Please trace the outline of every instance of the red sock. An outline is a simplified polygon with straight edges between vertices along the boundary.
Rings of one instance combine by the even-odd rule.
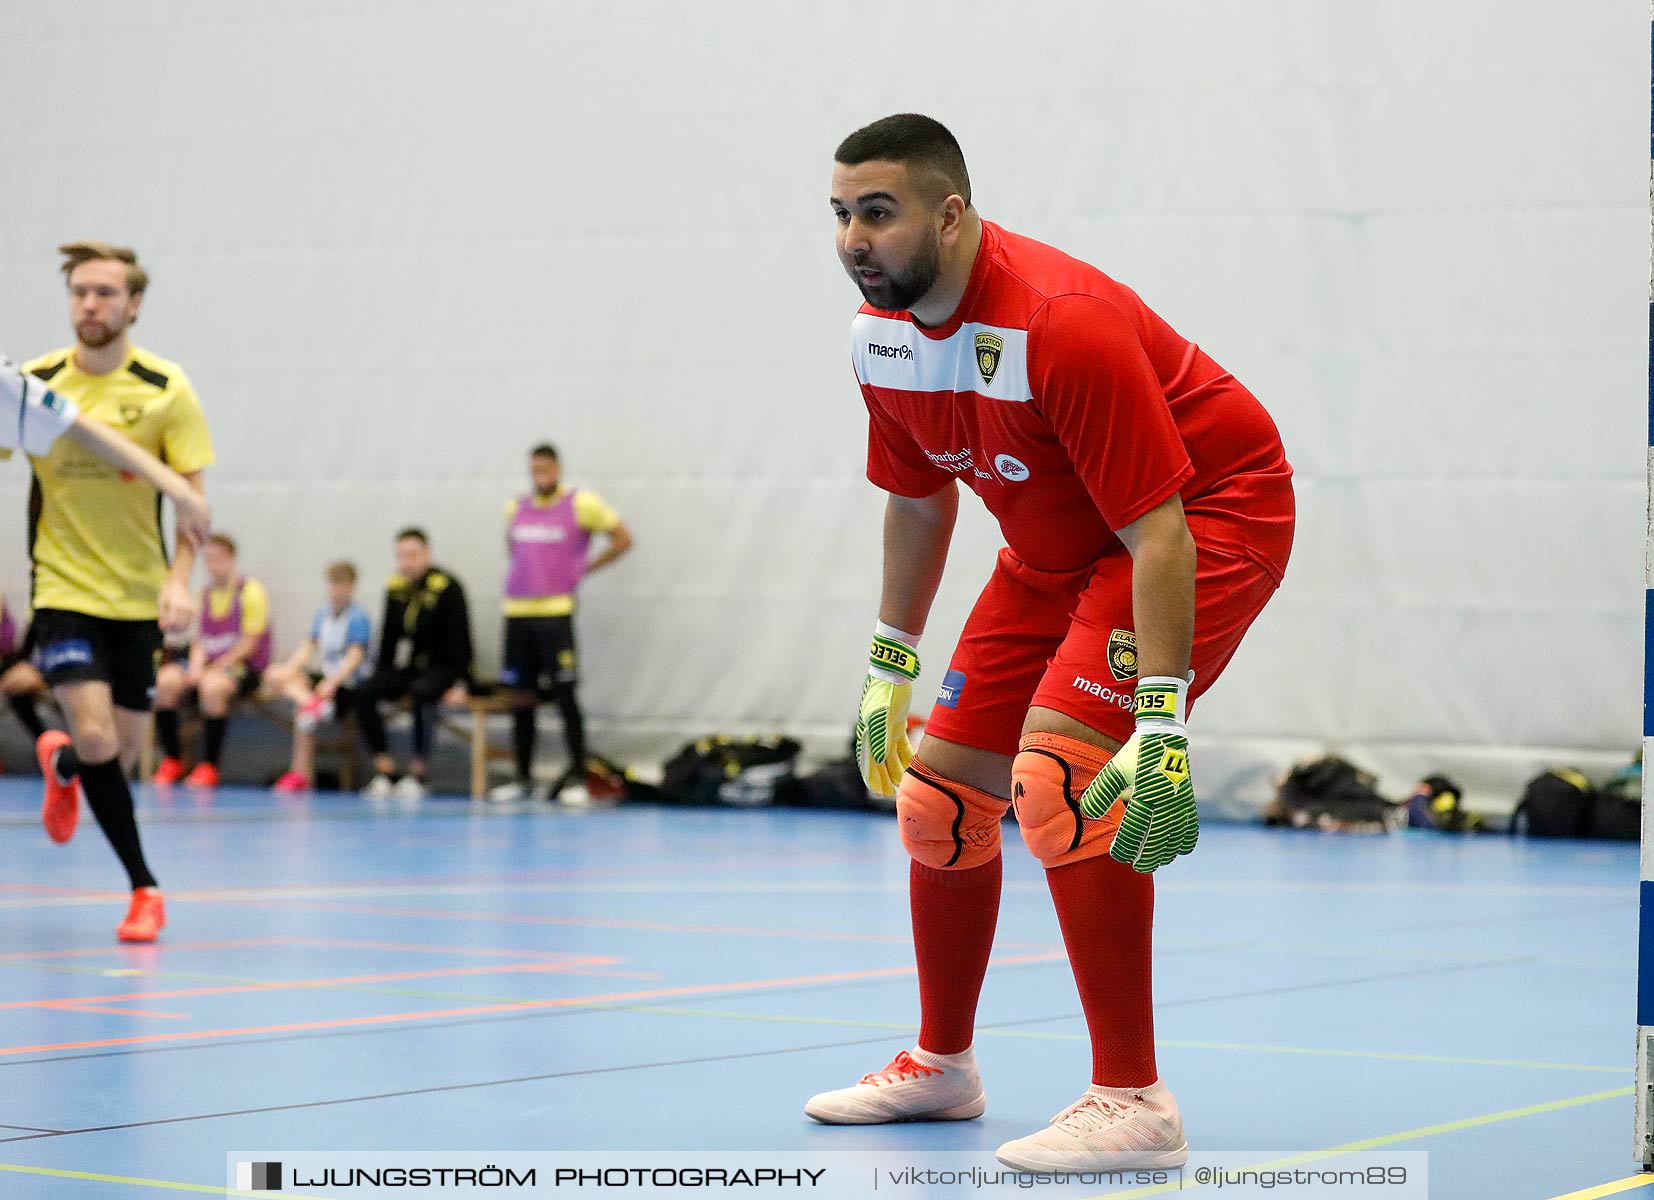
[[[999,856],[977,868],[939,870],[914,861],[910,865],[910,904],[919,982],[922,1022],[917,1045],[935,1054],[956,1054],[972,1046],[976,1009],[990,955],[997,919],[1001,888],[1002,860]]]
[[[1158,1079],[1153,1031],[1151,940],[1153,912],[1153,878],[1103,854],[1046,870],[1047,878],[1087,1021],[1093,1054],[1092,1083],[1105,1086],[1144,1087]]]

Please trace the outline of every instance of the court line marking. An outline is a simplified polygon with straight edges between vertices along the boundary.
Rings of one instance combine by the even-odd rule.
[[[284,990],[326,989],[330,987],[436,978],[488,975],[556,973],[570,967],[591,967],[618,964],[623,959],[594,956],[562,962],[516,963],[315,979],[260,981],[218,986],[136,992],[96,996],[41,1000],[0,1002],[0,1010],[27,1008],[90,1008],[97,1004],[156,999],[238,994]]]
[[[1634,1085],[1584,1094],[1543,1103],[1455,1120],[1360,1140],[1267,1162],[1247,1165],[1249,1170],[1276,1170],[1335,1157],[1526,1117],[1542,1115],[1605,1100],[1628,1097],[1634,1094]],[[1197,1190],[1201,1185],[1190,1186],[1181,1181],[1127,1192],[1112,1192],[1091,1200],[1126,1200],[1169,1193]]]
[[[911,946],[911,936],[869,934],[850,931],[795,929],[654,921],[638,919],[574,917],[507,911],[410,907],[389,905],[346,904],[321,901],[301,900],[290,903],[260,900],[230,901],[256,906],[374,916],[403,916],[424,919],[535,925],[685,934],[689,933],[731,936]],[[1061,951],[1062,947],[1054,943],[1012,941],[1002,947],[1040,953]]]
[[[1654,1174],[1643,1173],[1638,1175],[1553,1197],[1552,1200],[1599,1200],[1604,1197],[1647,1186],[1654,1182]]]
[[[1520,1069],[1628,1074],[1628,1067],[1433,1055],[1413,1053],[1202,1041],[1155,1038],[1156,1047],[1284,1054]],[[674,1016],[853,1028],[886,1029],[896,1032],[918,1033],[917,1024],[747,1013],[648,1005],[616,1005],[612,1010]],[[977,1026],[977,1032],[989,1036],[1021,1039],[1089,1042],[1089,1035],[1017,1030],[1009,1023]],[[1073,1013],[1072,1019],[1083,1020],[1083,1013]]]
[[[1595,1187],[1581,1188],[1580,1192],[1571,1192],[1551,1198],[1551,1200],[1599,1200],[1606,1195],[1616,1195],[1620,1192],[1629,1192],[1630,1188],[1645,1187],[1654,1181],[1654,1176],[1645,1173],[1640,1175],[1629,1175],[1624,1179],[1617,1179],[1612,1183],[1599,1183]]]
[[[51,1008],[57,1011],[178,1019],[188,1019],[192,1014],[118,1007],[64,1001],[62,1002],[22,1002],[23,1006],[28,1006],[32,1003],[37,1006]]]
[[[885,1040],[882,1036],[799,1047],[793,1047],[645,1063],[595,1067],[509,1078],[440,1085],[359,1096],[351,1096],[249,1109],[199,1114],[27,1135],[0,1139],[0,1144],[29,1141],[244,1116],[327,1107],[417,1096],[644,1070],[750,1060],[795,1053],[868,1045]]]
[[[915,966],[905,965],[864,971],[716,984],[708,984],[584,997],[569,997],[470,1007],[262,1026],[140,1035],[118,1038],[0,1048],[0,1057],[30,1053],[224,1037],[343,1028],[538,1009],[580,1006],[659,997],[738,992],[804,984],[916,974]],[[1000,960],[1010,962],[1027,961],[1028,956]],[[1041,956],[1043,960],[1062,956]]]
[[[225,1196],[259,1198],[268,1197],[271,1193],[263,1191],[246,1191],[219,1185],[204,1185],[173,1181],[31,1166],[20,1164],[0,1163],[0,1171],[46,1177],[110,1183],[159,1189]],[[327,1198],[307,1194],[282,1192],[282,1196],[290,1196],[297,1200],[327,1200]]]
[[[424,1025],[374,1024],[375,1018],[358,1018],[351,1022],[319,1022],[288,1029],[279,1026],[267,1029],[207,1031],[192,1035],[153,1035],[91,1043],[0,1049],[0,1056],[37,1050],[95,1049],[108,1045],[139,1047],[135,1049],[18,1060],[17,1065],[197,1049],[214,1049],[266,1042],[390,1033],[496,1021],[541,1019],[550,1016],[612,1010],[620,1000],[689,994],[673,988],[616,997],[573,998],[543,1002],[520,1001],[448,1010],[442,1016],[470,1017],[475,1019],[439,1021],[435,1016]],[[768,994],[802,991],[816,992],[889,981],[905,973],[910,976],[916,971],[911,966],[874,972],[848,973],[846,978],[830,976],[754,984],[702,985],[702,989],[747,990],[763,986]],[[1251,997],[1439,973],[1462,968],[1450,967],[1427,971],[1412,971],[1291,985],[1260,992],[1236,993],[1236,997]],[[1002,969],[1040,969],[1066,963],[1065,954],[1045,956],[1019,956],[993,960],[990,965]],[[1217,1002],[1231,997],[1219,995],[1163,1002],[1161,1007]],[[1077,1018],[1078,1014],[1061,1014],[1015,1022],[1019,1024],[1066,1021]],[[219,1036],[230,1040],[196,1046],[184,1045],[180,1041]],[[291,1034],[287,1037],[257,1037],[263,1032]],[[174,1044],[163,1046],[153,1044],[164,1041]]]
[[[504,1079],[444,1085],[378,1094],[152,1120],[0,1139],[0,1143],[36,1140],[269,1113],[307,1109],[568,1078],[680,1066],[757,1059],[883,1041],[882,1037],[855,1041],[651,1063],[585,1069]],[[1524,1117],[1541,1115],[1604,1100],[1631,1096],[1635,1088],[1627,1086],[1432,1125],[1350,1142],[1266,1163],[1253,1164],[1251,1169],[1276,1169]],[[1109,1193],[1109,1200],[1126,1200],[1188,1189],[1181,1181],[1125,1193]]]
[[[162,947],[158,945],[142,947],[107,945],[92,947],[5,952],[0,954],[0,961],[8,961],[121,954],[127,962],[134,956],[141,955],[152,960],[156,959]],[[293,938],[256,938],[201,942],[167,943],[164,948],[169,954],[184,951],[254,948],[293,944]]]

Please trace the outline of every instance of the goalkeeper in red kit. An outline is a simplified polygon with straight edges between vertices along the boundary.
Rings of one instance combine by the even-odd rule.
[[[853,1086],[812,1096],[805,1113],[833,1125],[977,1118],[987,1104],[972,1047],[976,1006],[989,959],[1001,894],[1001,819],[1014,808],[1023,841],[1044,866],[1091,1036],[1090,1088],[1040,1130],[999,1147],[999,1160],[1023,1170],[1181,1166],[1188,1149],[1176,1102],[1155,1064],[1151,980],[1153,872],[1194,849],[1199,835],[1187,724],[1191,703],[1215,682],[1283,577],[1295,526],[1291,471],[1273,421],[1247,389],[1122,285],[1088,264],[983,220],[974,208],[962,150],[947,129],[929,117],[900,113],[853,132],[836,150],[831,196],[839,258],[866,300],[852,323],[852,359],[869,416],[868,478],[887,493],[882,598],[858,720],[858,758],[869,787],[896,800],[901,839],[910,856],[910,897],[922,1016],[917,1044]],[[922,634],[947,556],[962,481],[998,519],[1006,544],[955,648],[917,758],[904,733]]]

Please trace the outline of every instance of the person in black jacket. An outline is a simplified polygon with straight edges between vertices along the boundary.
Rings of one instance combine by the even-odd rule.
[[[452,574],[433,565],[427,535],[420,528],[407,528],[398,533],[395,543],[398,571],[387,583],[379,653],[374,673],[360,689],[358,713],[363,735],[374,758],[375,774],[363,794],[378,797],[392,795],[413,799],[424,797],[427,756],[432,728],[430,708],[445,698],[457,703],[463,699],[470,676],[472,652],[468,610],[463,586]],[[413,708],[413,753],[409,773],[393,783],[397,764],[388,751],[388,739],[378,702],[409,697]]]

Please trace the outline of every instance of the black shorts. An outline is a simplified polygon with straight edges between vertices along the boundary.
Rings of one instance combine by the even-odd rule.
[[[149,711],[162,643],[162,632],[155,620],[122,620],[103,618],[66,610],[42,609],[35,611],[31,633],[39,655],[39,669],[52,687],[79,682],[100,681],[110,684],[114,706],[131,711]]]
[[[229,668],[229,673],[237,680],[237,696],[242,699],[250,698],[259,691],[262,681],[262,671],[253,668],[244,662]]]
[[[505,619],[503,661],[499,679],[501,686],[524,691],[545,692],[557,687],[573,687],[578,681],[577,663],[572,615],[544,617],[509,617]]]
[[[357,691],[348,685],[341,685],[336,690],[333,697],[334,720],[342,721],[353,712],[357,701]],[[308,675],[311,688],[315,688],[326,678],[321,672],[311,671]]]

